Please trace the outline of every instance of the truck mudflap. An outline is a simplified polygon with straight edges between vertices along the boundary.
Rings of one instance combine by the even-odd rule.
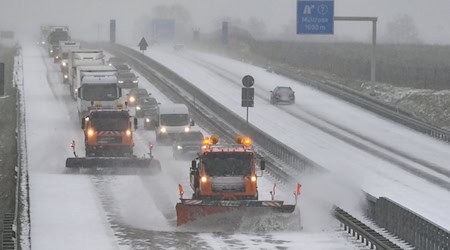
[[[161,172],[161,166],[159,161],[155,159],[149,158],[142,158],[120,157],[73,157],[66,159],[66,168],[72,169],[79,172],[90,174],[149,174],[147,175],[157,174]]]
[[[177,222],[177,226],[179,226],[206,216],[219,213],[225,213],[235,211],[256,212],[271,213],[292,213],[295,211],[296,205],[285,205],[283,201],[273,200],[262,201],[256,200],[209,200],[187,199],[180,199],[180,202],[176,204]]]

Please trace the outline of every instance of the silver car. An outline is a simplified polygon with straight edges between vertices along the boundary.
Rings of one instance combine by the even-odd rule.
[[[277,86],[272,92],[271,90],[270,103],[273,104],[278,104],[282,103],[287,104],[291,104],[295,103],[295,92],[290,88],[292,87]]]

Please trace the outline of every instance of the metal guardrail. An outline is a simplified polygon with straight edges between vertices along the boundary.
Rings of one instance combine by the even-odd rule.
[[[203,113],[204,119],[210,123],[216,124],[218,119],[215,121],[205,113],[205,111],[195,104],[195,100],[199,101],[210,110],[216,114],[220,114],[220,119],[223,120],[235,129],[245,132],[254,139],[255,144],[270,152],[271,157],[277,157],[289,165],[294,166],[298,170],[313,169],[315,170],[320,169],[324,169],[299,153],[287,147],[277,140],[253,126],[249,128],[246,122],[228,109],[179,76],[169,69],[143,55],[128,48],[118,45],[113,46],[103,45],[115,54],[127,58],[132,61],[136,58],[141,61],[137,64],[150,65],[154,71],[149,73],[154,74],[159,73],[161,81],[180,83],[177,87],[181,88],[192,96],[193,100],[187,99],[180,94],[176,87],[170,87],[172,91],[176,92],[177,97],[184,100],[190,109],[198,113]],[[400,249],[398,246],[388,240],[383,236],[374,233],[372,229],[355,218],[352,217],[341,208],[336,208],[334,212],[340,215],[338,219],[345,225],[345,229],[349,228],[350,232],[358,232],[358,240],[360,236],[364,238],[366,244],[373,246],[382,246],[387,248],[377,248],[380,249]],[[269,170],[283,180],[291,180],[292,177],[286,174],[285,170],[281,169],[280,166],[274,167],[275,162],[269,158],[265,158],[270,161]],[[220,129],[224,134],[233,129],[225,129],[226,125],[221,123]],[[148,72],[149,70],[139,65],[137,67]]]
[[[365,95],[348,87],[329,81],[313,81],[300,76],[298,73],[286,68],[278,68],[273,69],[275,73],[277,73],[298,81],[332,95],[363,108],[401,124],[417,131],[446,142],[450,142],[450,131],[441,129],[426,123],[418,119],[413,115],[398,108]]]
[[[341,226],[350,234],[351,234],[363,243],[364,243],[372,249],[376,248],[377,249],[402,249],[400,247],[384,237],[384,236],[375,231],[345,211],[338,207],[336,207],[334,211],[335,211],[335,217],[341,222]]]
[[[398,236],[418,249],[429,249],[450,250],[450,232],[420,216],[404,207],[389,199],[381,196],[374,205],[372,212],[372,217],[377,224],[391,232],[395,232],[397,236]]]

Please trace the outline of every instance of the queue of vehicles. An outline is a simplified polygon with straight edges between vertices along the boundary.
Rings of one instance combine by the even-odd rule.
[[[55,62],[59,61],[63,75],[62,81],[68,83],[70,94],[76,101],[84,139],[85,157],[77,156],[75,140],[71,144],[74,156],[66,159],[66,167],[72,169],[143,169],[145,173],[157,173],[161,171],[160,162],[154,158],[152,152],[153,144],[149,143],[148,147],[149,151],[148,156],[138,157],[134,154],[134,130],[138,129],[138,117],[143,119],[144,129],[154,130],[157,143],[161,145],[171,145],[174,159],[188,158],[192,159],[189,178],[193,194],[191,199],[184,199],[183,187],[179,184],[180,202],[176,204],[177,225],[182,225],[207,215],[241,210],[253,212],[260,211],[274,213],[293,213],[297,204],[287,206],[281,201],[274,200],[262,201],[258,198],[257,176],[258,168],[261,175],[266,166],[264,160],[259,160],[249,138],[238,137],[234,145],[220,145],[216,136],[206,137],[199,131],[193,130],[194,122],[187,106],[183,104],[161,104],[144,89],[138,87],[138,79],[129,66],[120,58],[112,57],[106,62],[103,50],[81,49],[80,44],[69,39],[68,29],[52,28],[48,32],[49,54],[53,57]],[[122,88],[131,88],[122,103]],[[135,117],[130,114],[129,107],[135,107]],[[67,36],[60,35],[61,30],[67,30]],[[300,192],[299,185],[295,194],[296,200]],[[63,37],[67,40],[57,40]]]

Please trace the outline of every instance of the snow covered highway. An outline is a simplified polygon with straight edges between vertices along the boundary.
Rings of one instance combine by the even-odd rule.
[[[204,249],[263,248],[271,248],[282,247],[290,249],[365,249],[364,245],[348,237],[326,210],[310,214],[305,220],[304,230],[260,233],[244,233],[258,230],[250,224],[233,233],[213,233],[220,229],[214,227],[199,233],[186,228],[176,228],[175,223],[175,204],[178,200],[177,184],[189,187],[188,176],[190,161],[177,161],[172,158],[171,147],[156,145],[153,153],[161,162],[164,171],[158,176],[111,176],[71,174],[64,167],[65,159],[73,154],[69,145],[72,140],[76,140],[78,151],[82,152],[83,133],[80,129],[76,107],[68,91],[68,86],[61,82],[62,77],[58,66],[45,56],[45,52],[35,45],[27,44],[23,49],[24,87],[26,128],[27,156],[30,190],[31,234],[31,245],[33,249],[181,249],[200,248]],[[155,141],[154,132],[138,129],[136,135],[136,155],[146,153],[148,141]],[[141,75],[140,84],[162,103],[171,102]],[[265,178],[260,181],[261,195],[268,200],[272,182],[270,178]],[[314,208],[310,208],[305,204],[304,210],[313,212]],[[280,196],[293,197],[280,191]]]
[[[166,66],[238,114],[245,119],[245,109],[240,107],[241,77],[248,74],[253,75],[256,81],[255,108],[250,110],[250,122],[332,172],[335,178],[354,184],[376,197],[383,196],[390,198],[439,225],[445,228],[450,228],[450,221],[448,215],[450,204],[448,167],[450,160],[447,154],[450,145],[416,132],[330,96],[293,81],[268,72],[263,69],[237,61],[218,56],[186,50],[176,52],[169,48],[153,48],[147,55]],[[271,106],[268,101],[269,92],[275,85],[287,85],[293,87],[297,95],[297,104],[293,106]],[[422,176],[432,177],[431,181]]]

